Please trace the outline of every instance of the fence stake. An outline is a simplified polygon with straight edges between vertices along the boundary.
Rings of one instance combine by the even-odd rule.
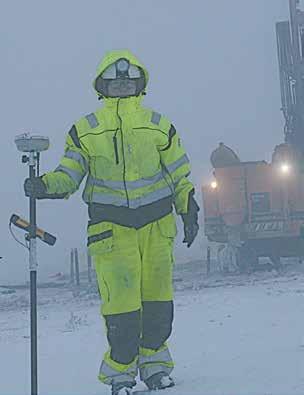
[[[75,283],[75,279],[74,264],[74,250],[72,247],[70,255],[70,283],[73,284]]]
[[[211,249],[209,245],[207,248],[207,275],[211,274],[210,273],[210,269],[211,253]]]
[[[80,279],[79,266],[79,262],[78,249],[76,248],[74,248],[74,255],[75,263],[76,279],[76,284],[79,288],[80,284]]]
[[[88,271],[88,282],[91,283],[92,283],[92,258],[88,253],[87,255]]]

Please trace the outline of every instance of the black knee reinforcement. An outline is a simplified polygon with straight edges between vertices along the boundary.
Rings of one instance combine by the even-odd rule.
[[[142,333],[141,346],[149,349],[156,350],[160,348],[165,342],[169,337],[172,331],[173,313],[174,312],[173,305],[173,301],[168,301],[164,302],[142,302]]]
[[[111,350],[111,358],[115,361],[122,364],[130,364],[138,354],[140,338],[140,310],[132,312],[105,316],[107,331],[107,337]]]

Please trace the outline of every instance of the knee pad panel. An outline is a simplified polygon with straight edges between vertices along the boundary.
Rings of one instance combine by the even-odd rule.
[[[174,312],[173,305],[173,301],[164,301],[160,302],[142,302],[142,333],[141,346],[145,348],[156,350],[160,348],[166,341],[169,337],[172,331],[172,325]]]
[[[107,330],[107,336],[111,351],[110,357],[115,361],[122,364],[130,364],[138,354],[140,338],[140,310],[134,312],[111,315],[106,315],[105,318]]]

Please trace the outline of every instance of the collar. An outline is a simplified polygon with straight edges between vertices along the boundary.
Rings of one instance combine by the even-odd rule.
[[[119,114],[125,114],[135,112],[140,108],[143,99],[143,95],[138,95],[140,96],[133,96],[126,98],[105,98],[103,99],[104,105],[105,108],[111,111],[116,112],[118,111]]]

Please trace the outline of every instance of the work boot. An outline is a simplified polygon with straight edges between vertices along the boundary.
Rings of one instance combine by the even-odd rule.
[[[131,395],[132,393],[132,388],[135,384],[135,382],[122,382],[120,383],[112,384],[112,395]]]
[[[175,384],[172,378],[167,374],[163,372],[159,372],[151,376],[147,379],[146,379],[145,383],[149,389],[150,390],[159,390],[169,388],[169,387],[173,387]]]

